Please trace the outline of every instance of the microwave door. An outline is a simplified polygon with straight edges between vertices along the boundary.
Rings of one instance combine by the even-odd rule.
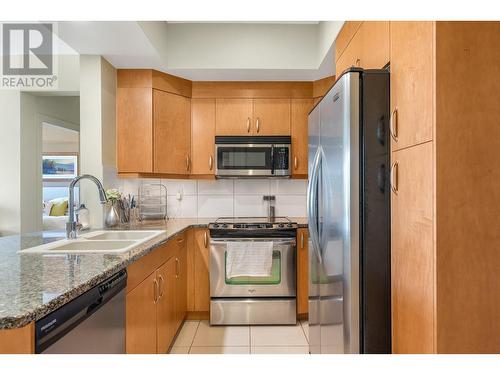
[[[273,172],[273,165],[272,146],[259,144],[255,145],[248,144],[242,145],[217,145],[216,149],[217,155],[217,161],[216,174],[219,176],[234,177],[243,176],[270,176]]]

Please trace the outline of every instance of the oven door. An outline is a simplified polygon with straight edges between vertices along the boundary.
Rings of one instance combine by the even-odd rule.
[[[215,174],[222,177],[255,176],[273,176],[273,147],[269,144],[216,144],[216,167]]]
[[[296,288],[295,255],[296,242],[295,238],[266,239],[264,238],[233,238],[229,239],[211,239],[210,244],[210,293],[211,297],[269,297],[273,296],[288,297],[292,297],[296,296]],[[251,277],[251,276],[228,278],[226,274],[227,244],[232,241],[269,241],[273,242],[273,259],[271,276],[261,277]]]

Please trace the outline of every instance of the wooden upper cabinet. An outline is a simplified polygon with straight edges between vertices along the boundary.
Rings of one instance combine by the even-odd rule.
[[[307,176],[308,170],[308,114],[314,104],[312,99],[291,99],[291,126],[292,148],[292,175],[297,177],[302,176]]]
[[[153,354],[157,352],[157,337],[156,332],[157,322],[156,305],[155,301],[156,295],[155,282],[156,284],[155,272],[150,275],[126,295],[126,354]]]
[[[173,94],[158,90],[153,90],[154,108],[154,173],[179,174],[185,174],[189,173],[191,165],[190,156],[191,130],[191,120],[190,99],[179,95]],[[142,137],[138,132],[135,137]]]
[[[433,227],[433,148],[432,141],[423,144],[392,153],[392,185],[395,190],[391,195],[392,222],[391,227],[391,271],[392,293],[392,344],[394,353],[435,353],[434,342],[434,284],[434,250]]]
[[[290,135],[290,99],[254,99],[253,104],[254,106],[253,113],[254,122],[253,135]]]
[[[216,99],[216,135],[252,135],[253,107],[253,103],[252,99]]]
[[[191,103],[192,119],[191,125],[192,129],[191,149],[192,163],[191,173],[198,175],[214,175],[215,161],[214,149],[216,108],[215,99],[192,99]]]
[[[116,122],[117,152],[117,169],[119,173],[151,173],[153,170],[153,132],[152,93],[150,88],[140,88],[118,87],[116,95]]]
[[[309,268],[308,245],[308,228],[299,228],[297,231],[297,314],[308,314],[308,300],[309,294],[308,290],[309,282],[309,274],[308,270]]]
[[[367,69],[379,69],[384,67],[390,61],[390,23],[387,21],[366,21],[361,24],[343,52],[338,58],[336,62],[336,77],[340,76],[342,72],[350,67],[361,67]],[[352,30],[347,31],[352,32]]]
[[[391,108],[392,114],[391,149],[396,150],[425,142],[433,139],[433,76],[434,22],[390,22],[391,78]]]

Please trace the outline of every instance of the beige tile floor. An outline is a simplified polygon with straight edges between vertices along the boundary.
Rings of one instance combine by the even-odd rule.
[[[197,321],[185,321],[175,340],[170,353],[175,354],[308,354],[308,327],[307,322],[303,321],[294,326],[210,326],[207,320]]]

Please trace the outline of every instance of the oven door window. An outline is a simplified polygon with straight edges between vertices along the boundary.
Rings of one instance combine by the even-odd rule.
[[[271,147],[239,147],[230,146],[226,147],[219,147],[217,155],[218,161],[217,168],[223,170],[239,170],[243,169],[256,170],[266,170],[271,169],[272,158]]]
[[[271,275],[263,277],[242,276],[230,278],[227,277],[227,252],[225,252],[225,260],[224,264],[225,268],[225,281],[226,285],[276,285],[281,283],[281,271],[282,261],[281,252],[277,250],[273,250],[273,258],[271,271]]]

